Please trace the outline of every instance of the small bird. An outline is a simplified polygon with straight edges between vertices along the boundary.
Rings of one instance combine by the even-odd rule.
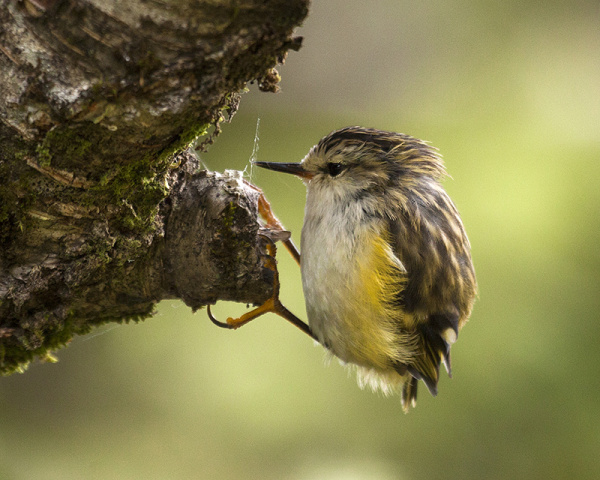
[[[477,289],[469,242],[457,209],[439,182],[446,174],[440,154],[427,143],[408,135],[355,126],[334,131],[318,142],[300,163],[253,162],[257,166],[298,176],[303,180],[307,188],[304,224],[302,229],[300,265],[309,326],[304,329],[342,362],[356,368],[360,385],[387,393],[400,392],[404,411],[416,405],[418,380],[422,380],[432,394],[436,396],[441,362],[451,376],[450,348],[470,316]],[[291,319],[283,312],[277,307],[269,309]]]

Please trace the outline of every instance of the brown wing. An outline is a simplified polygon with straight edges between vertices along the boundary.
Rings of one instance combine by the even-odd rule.
[[[410,365],[398,365],[398,372],[407,371],[416,379],[423,380],[432,394],[436,396],[440,362],[444,362],[447,370],[451,375],[450,348],[460,329],[469,317],[476,292],[476,281],[470,254],[470,246],[456,208],[442,188],[435,184],[430,190],[410,200],[409,204],[395,217],[389,220],[390,235],[395,239],[394,251],[407,270],[408,282],[398,300],[405,312],[409,313],[417,320],[414,327],[418,342],[418,355]],[[416,394],[416,381],[405,394],[415,398]]]

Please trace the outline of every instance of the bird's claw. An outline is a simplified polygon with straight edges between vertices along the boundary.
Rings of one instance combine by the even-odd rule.
[[[207,313],[211,321],[216,325],[222,328],[231,329],[236,329],[257,318],[269,312],[275,313],[293,324],[312,338],[316,339],[309,326],[297,317],[291,312],[280,302],[279,298],[280,282],[275,259],[276,251],[276,247],[274,241],[268,236],[262,235],[265,239],[267,252],[265,266],[274,272],[273,285],[273,295],[258,307],[244,314],[238,318],[233,318],[229,317],[225,323],[218,320],[213,316],[209,305],[207,305]]]
[[[290,254],[299,265],[300,263],[300,253],[290,237],[292,235],[287,231],[286,231],[283,225],[275,215],[269,203],[261,189],[244,180],[246,186],[258,193],[258,213],[265,223],[266,229],[269,229],[269,236],[275,241],[281,241]]]
[[[266,223],[266,227],[259,230],[258,235],[266,241],[266,251],[264,267],[273,271],[273,294],[263,304],[235,319],[230,317],[224,322],[217,320],[213,315],[208,304],[207,313],[210,320],[219,327],[229,329],[236,329],[255,319],[269,312],[277,314],[296,326],[313,338],[316,339],[308,325],[301,320],[283,306],[279,299],[280,286],[276,258],[276,241],[282,241],[295,260],[299,265],[300,255],[290,238],[290,232],[286,231],[272,211],[269,203],[261,190],[247,182],[244,182],[251,188],[259,193],[258,207],[259,213]]]
[[[228,323],[217,320],[213,315],[211,311],[210,305],[207,305],[207,314],[210,320],[217,326],[221,328],[230,329],[234,329],[237,328],[233,326]]]

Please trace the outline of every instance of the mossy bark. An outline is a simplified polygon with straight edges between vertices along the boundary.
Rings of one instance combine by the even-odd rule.
[[[200,171],[192,147],[199,138],[206,143],[212,141],[219,122],[235,113],[241,90],[253,79],[265,90],[276,91],[278,76],[274,69],[290,49],[299,49],[300,39],[291,37],[293,30],[307,15],[308,0],[165,0],[160,2],[105,0],[0,0],[0,291],[0,373],[10,373],[69,341],[72,335],[85,333],[99,323],[143,318],[151,314],[156,303],[165,298],[180,298],[195,309],[222,298],[258,304],[271,294],[271,271],[263,267],[264,245],[258,233],[257,194],[234,173],[223,175]]]

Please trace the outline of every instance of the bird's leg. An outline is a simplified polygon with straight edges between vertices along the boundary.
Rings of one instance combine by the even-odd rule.
[[[273,271],[273,295],[261,305],[253,310],[244,314],[240,317],[235,319],[230,317],[224,322],[219,321],[211,314],[210,305],[207,308],[207,313],[211,321],[216,325],[223,328],[236,329],[266,313],[271,312],[277,314],[297,327],[312,338],[316,339],[309,326],[287,309],[279,300],[280,283],[276,260],[276,246],[271,236],[259,234],[267,240],[267,254],[265,257],[265,267]],[[272,211],[269,203],[262,192],[252,185],[246,182],[247,185],[259,192],[259,198],[258,205],[259,213],[265,222],[268,229],[274,232],[286,232],[282,225]],[[297,249],[288,236],[282,240],[287,249],[299,265],[300,254]]]
[[[279,292],[280,288],[279,277],[275,259],[276,251],[276,247],[273,241],[269,238],[265,236],[268,240],[265,267],[273,271],[273,295],[261,305],[253,310],[244,314],[240,317],[235,319],[230,317],[224,323],[218,320],[212,315],[209,304],[207,307],[207,313],[211,321],[216,325],[223,328],[236,329],[266,313],[271,312],[276,314],[285,319],[316,340],[309,326],[297,317],[282,304],[279,299]]]

